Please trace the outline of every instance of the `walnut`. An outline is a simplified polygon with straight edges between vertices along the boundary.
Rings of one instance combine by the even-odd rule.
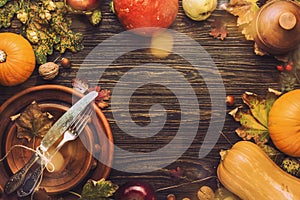
[[[214,191],[208,186],[203,186],[198,190],[197,195],[199,200],[213,200],[215,195],[214,196]]]
[[[59,71],[59,65],[58,65],[53,62],[47,62],[47,63],[40,65],[39,69],[38,70],[41,77],[46,80],[51,80],[53,79],[58,75]]]

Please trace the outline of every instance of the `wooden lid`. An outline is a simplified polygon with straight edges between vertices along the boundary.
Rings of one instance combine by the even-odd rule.
[[[255,24],[256,33],[255,37],[255,41],[259,48],[269,53],[274,54],[282,54],[287,53],[296,47],[300,42],[300,8],[299,4],[292,1],[286,0],[273,0],[261,7],[256,19]]]
[[[279,24],[282,28],[286,30],[290,30],[294,28],[296,26],[297,20],[295,15],[291,12],[286,12],[282,13],[279,17]]]

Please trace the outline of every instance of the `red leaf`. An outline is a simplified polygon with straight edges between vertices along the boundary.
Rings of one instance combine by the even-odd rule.
[[[89,88],[89,86],[87,82],[77,78],[72,80],[72,84],[74,88],[75,89],[82,93],[93,91],[97,91],[98,92],[98,96],[95,98],[95,102],[98,107],[102,109],[103,108],[108,107],[108,103],[104,101],[106,101],[110,99],[110,94],[111,94],[110,90],[104,89],[102,89],[99,85]]]
[[[95,102],[98,106],[98,107],[103,108],[107,107],[108,105],[108,103],[104,101],[106,101],[110,99],[110,94],[111,94],[110,90],[105,89],[103,90],[102,91],[101,86],[96,86],[92,88],[89,88],[89,91],[96,91],[98,92],[98,96],[96,97]]]
[[[224,40],[227,36],[228,32],[227,31],[226,25],[223,21],[219,19],[215,19],[211,24],[212,28],[213,28],[210,33],[210,35],[214,37],[215,38],[221,38],[219,39]]]
[[[172,176],[177,177],[179,178],[183,176],[183,171],[179,166],[175,169],[171,169],[170,172],[172,175]]]

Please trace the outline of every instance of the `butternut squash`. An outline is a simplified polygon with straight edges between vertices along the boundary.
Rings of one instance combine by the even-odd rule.
[[[254,143],[247,141],[241,141],[234,144],[230,150],[220,151],[221,159],[217,169],[217,175],[221,183],[229,190],[244,200],[300,200],[300,180],[288,174],[282,170]]]

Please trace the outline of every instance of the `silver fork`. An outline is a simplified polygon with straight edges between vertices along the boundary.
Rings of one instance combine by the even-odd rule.
[[[42,160],[40,166],[39,166],[32,172],[26,177],[22,185],[18,190],[17,193],[18,197],[25,197],[29,195],[34,191],[38,184],[41,180],[43,172],[46,166],[56,153],[60,150],[63,145],[69,141],[75,140],[82,132],[89,121],[91,114],[92,116],[93,111],[91,107],[88,107],[68,129],[64,134],[63,138],[60,142],[55,148],[55,149],[52,154],[48,156],[48,163],[46,160],[46,162]]]
[[[64,134],[63,138],[60,142],[55,148],[54,152],[51,154],[50,158],[52,158],[61,148],[66,142],[71,141],[76,139],[84,129],[88,122],[92,114],[92,110],[89,106],[84,113],[80,116],[79,117],[77,121],[72,124],[71,125],[67,131]]]

